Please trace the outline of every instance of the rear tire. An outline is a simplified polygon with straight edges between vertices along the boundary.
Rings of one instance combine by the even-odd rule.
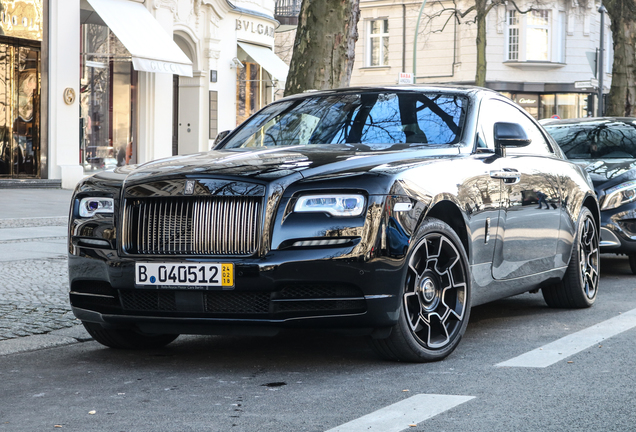
[[[152,335],[144,335],[129,329],[105,329],[99,324],[88,322],[82,322],[87,331],[97,342],[110,348],[135,350],[146,349],[160,348],[174,341],[179,335],[164,334]]]
[[[598,290],[600,261],[599,256],[599,235],[595,220],[589,209],[583,207],[579,216],[576,234],[572,250],[570,262],[562,281],[547,287],[542,288],[542,294],[548,306],[556,308],[584,308],[592,306],[597,296]]]
[[[450,355],[459,343],[465,331],[469,319],[471,300],[470,279],[468,269],[468,259],[460,239],[450,226],[439,220],[431,218],[425,220],[419,229],[413,247],[407,257],[405,269],[404,286],[400,290],[399,320],[392,328],[389,336],[384,339],[371,339],[371,347],[382,357],[390,360],[410,362],[428,362],[441,360]]]

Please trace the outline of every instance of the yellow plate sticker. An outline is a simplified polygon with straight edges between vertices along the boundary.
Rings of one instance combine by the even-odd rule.
[[[233,264],[229,263],[231,264],[222,264],[222,270],[221,268],[222,276],[221,274],[222,280],[222,286],[225,287],[229,287],[234,286],[234,269]]]

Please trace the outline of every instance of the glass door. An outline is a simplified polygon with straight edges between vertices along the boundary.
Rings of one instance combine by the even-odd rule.
[[[36,178],[40,176],[40,139],[39,134],[40,120],[39,116],[40,110],[39,104],[40,98],[40,52],[39,48],[14,45],[5,41],[0,41],[0,178]]]

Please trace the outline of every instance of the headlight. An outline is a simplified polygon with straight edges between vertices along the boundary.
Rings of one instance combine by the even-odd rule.
[[[112,198],[90,197],[88,198],[84,198],[80,201],[79,212],[80,217],[91,217],[98,213],[108,213],[112,214],[114,211],[114,203]]]
[[[625,182],[606,190],[606,194],[601,207],[601,210],[607,210],[616,208],[622,205],[636,200],[636,179],[631,181]]]
[[[296,203],[294,208],[294,212],[306,212],[317,213],[315,212],[327,213],[333,216],[358,216],[363,212],[365,205],[365,200],[364,196],[355,194],[326,194],[324,195],[311,195],[301,196]]]

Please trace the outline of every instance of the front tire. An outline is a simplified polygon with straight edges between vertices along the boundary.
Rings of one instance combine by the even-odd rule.
[[[629,260],[630,268],[632,272],[632,274],[636,275],[636,254],[629,254],[628,256]]]
[[[82,322],[87,331],[97,342],[110,348],[134,350],[160,348],[174,341],[179,335],[166,334],[150,335],[144,335],[129,329],[105,329],[99,324],[88,322]]]
[[[584,308],[592,306],[596,299],[598,291],[600,258],[599,257],[599,236],[597,226],[593,216],[589,209],[583,207],[580,213],[569,265],[561,282],[542,288],[542,294],[548,306],[556,308]]]
[[[372,348],[381,356],[391,360],[413,362],[429,362],[444,359],[457,347],[465,331],[469,319],[471,299],[470,281],[467,255],[459,238],[448,224],[433,218],[427,218],[419,229],[414,246],[408,254],[404,287],[400,291],[401,298],[398,322],[392,327],[390,335],[384,339],[371,339]]]

